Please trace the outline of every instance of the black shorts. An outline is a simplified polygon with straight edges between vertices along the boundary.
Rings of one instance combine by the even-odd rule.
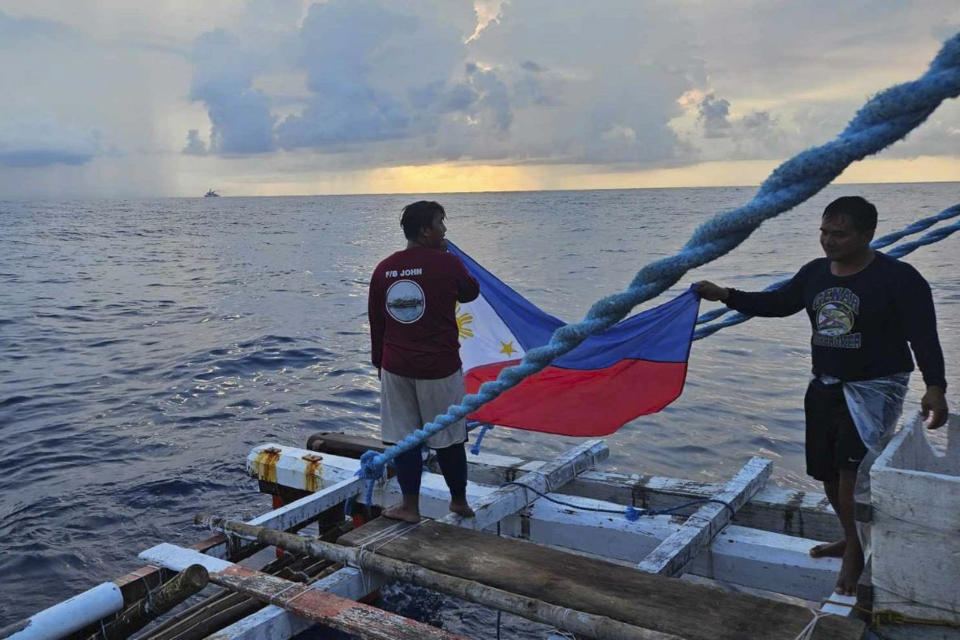
[[[823,481],[836,479],[839,469],[856,470],[868,451],[858,433],[848,408],[841,384],[826,385],[815,378],[808,387],[804,402],[806,421],[806,455],[807,473],[815,479]]]

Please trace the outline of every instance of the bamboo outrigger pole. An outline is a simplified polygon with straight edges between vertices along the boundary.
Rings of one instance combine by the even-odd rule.
[[[347,547],[272,529],[235,522],[214,516],[201,514],[195,517],[196,523],[226,534],[268,545],[281,546],[288,551],[321,558],[367,570],[371,570],[394,579],[430,588],[456,597],[554,626],[554,627],[600,640],[683,640],[678,636],[632,625],[603,616],[566,608],[471,581],[430,570],[418,565],[378,555],[362,548]]]

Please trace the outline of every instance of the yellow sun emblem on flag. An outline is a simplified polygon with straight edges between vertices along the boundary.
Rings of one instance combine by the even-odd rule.
[[[468,327],[473,321],[473,316],[469,313],[460,314],[460,304],[458,301],[455,306],[455,312],[459,335],[460,338],[467,338],[474,337],[474,332]]]

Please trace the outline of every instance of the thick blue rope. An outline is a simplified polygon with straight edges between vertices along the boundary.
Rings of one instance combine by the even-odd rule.
[[[887,255],[896,258],[902,257],[923,246],[930,245],[943,239],[960,230],[960,221],[936,229],[915,240],[903,243],[888,251]],[[693,334],[693,340],[699,340],[715,333],[721,329],[743,323],[752,318],[753,316],[735,312],[725,320],[699,327]],[[777,283],[765,290],[777,289],[790,281],[786,280]],[[960,204],[945,211],[956,209],[960,214]]]
[[[520,364],[502,370],[496,380],[484,383],[477,394],[468,394],[457,404],[383,452],[367,451],[361,457],[360,476],[369,479],[381,478],[386,462],[412,447],[419,446],[434,434],[464,418],[526,378],[542,370],[556,358],[572,350],[591,335],[604,331],[624,318],[636,305],[653,298],[672,286],[687,272],[727,253],[744,241],[762,222],[796,206],[826,186],[850,164],[882,149],[902,138],[926,119],[944,99],[960,96],[960,33],[945,42],[925,74],[918,79],[886,89],[869,100],[835,139],[821,146],[804,151],[782,164],[766,179],[753,199],[742,207],[720,214],[698,227],[682,250],[673,256],[655,261],[642,268],[625,291],[603,298],[595,303],[581,322],[559,327],[546,345],[528,350]]]
[[[927,229],[937,223],[960,215],[960,203],[940,212],[936,215],[918,220],[901,230],[886,235],[872,241],[870,246],[876,250],[890,245],[908,235],[918,233]],[[697,319],[696,324],[700,325],[717,319],[733,311],[730,309],[721,307],[701,314]],[[788,283],[790,279],[784,279],[766,287],[763,291],[772,291],[778,289]]]

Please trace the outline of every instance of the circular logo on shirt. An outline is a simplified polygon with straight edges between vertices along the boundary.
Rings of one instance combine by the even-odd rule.
[[[818,309],[816,317],[817,329],[819,334],[827,336],[835,336],[846,335],[852,330],[854,322],[854,313],[852,309],[844,303],[836,301],[831,301],[824,304]]]
[[[386,291],[386,310],[393,319],[401,323],[408,324],[416,322],[423,316],[425,309],[425,295],[420,285],[413,281],[404,279],[395,282]]]

